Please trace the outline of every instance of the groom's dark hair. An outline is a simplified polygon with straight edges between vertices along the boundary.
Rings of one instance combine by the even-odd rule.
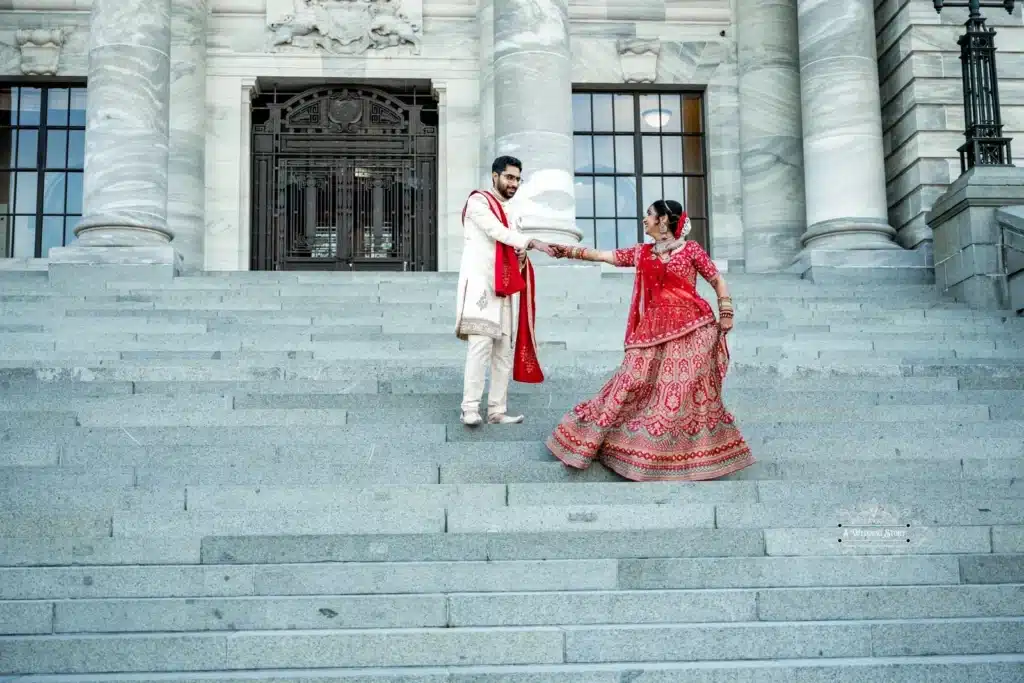
[[[504,155],[496,158],[492,164],[492,173],[502,174],[507,167],[511,166],[517,168],[522,172],[522,162],[517,158],[512,156]]]

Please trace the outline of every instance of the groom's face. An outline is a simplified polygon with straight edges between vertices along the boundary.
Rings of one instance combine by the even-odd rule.
[[[521,179],[520,170],[513,166],[507,166],[501,174],[492,174],[495,189],[500,195],[506,199],[510,199],[515,195]]]

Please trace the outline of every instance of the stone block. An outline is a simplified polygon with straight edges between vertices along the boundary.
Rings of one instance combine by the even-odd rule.
[[[1000,220],[1012,221],[1014,213],[999,209],[1024,203],[1024,171],[1015,167],[976,167],[958,178],[935,204],[926,219],[935,233],[936,284],[940,292],[950,293],[957,299],[981,308],[1005,308],[1008,304],[1005,279],[997,250],[1000,239]]]
[[[757,494],[755,484],[746,482],[718,481],[694,483],[658,482],[654,483],[635,483],[630,485],[593,483],[583,484],[508,484],[508,506],[568,506],[591,505],[599,506],[620,505],[634,506],[649,505],[702,505],[724,503],[756,502]]]
[[[908,491],[902,496],[872,495],[866,491],[865,482],[816,482],[814,489],[851,489],[851,493],[844,498],[828,493],[808,499],[797,493],[768,502],[742,505],[720,505],[716,507],[716,521],[719,528],[727,529],[754,528],[777,529],[839,529],[841,524],[848,527],[889,527],[905,529],[908,523],[911,529],[933,526],[987,527],[992,524],[1010,524],[1024,513],[1024,504],[1018,500],[996,500],[986,497],[983,504],[962,500],[954,489],[943,495],[935,495],[933,491],[910,491],[921,486],[916,481],[913,487],[900,483]]]
[[[870,629],[864,624],[788,624],[753,623],[740,625],[701,624],[689,626],[654,625],[639,627],[604,627],[600,629],[578,628],[566,632],[565,652],[567,661],[593,663],[628,660],[633,662],[797,659],[824,657],[865,657],[871,655],[872,645]]]
[[[823,588],[775,589],[757,591],[758,617],[765,621],[802,621],[815,620],[834,621],[896,619],[924,619],[1020,616],[1024,600],[1024,586],[902,586],[895,587]]]
[[[213,535],[312,534],[373,534],[442,533],[445,528],[445,508],[425,505],[418,508],[365,508],[340,512],[327,512],[311,515],[307,512],[261,511],[207,511],[164,513],[150,513],[114,512],[113,517],[113,537],[200,537]]]
[[[349,595],[472,592],[612,590],[618,588],[617,563],[613,560],[553,560],[543,561],[429,562],[263,565],[255,567],[255,591],[257,595],[336,595],[340,592]]]
[[[518,533],[586,530],[597,531],[618,531],[634,529],[712,528],[714,524],[714,507],[710,505],[689,505],[675,504],[653,505],[583,505],[517,507],[475,510],[459,508],[449,509],[447,528],[456,533],[514,532]]]
[[[198,564],[200,559],[200,539],[118,539],[110,538],[108,533],[108,537],[80,538],[66,536],[54,538],[0,538],[0,567],[40,567],[90,565],[173,565]]]
[[[910,656],[922,656],[940,654],[971,654],[1020,653],[1024,646],[1024,620],[1018,616],[1013,618],[936,622],[900,622],[871,624],[873,655],[883,657]]]
[[[83,247],[79,246],[57,247],[51,249],[49,257],[49,281],[51,286],[71,291],[86,289],[90,287],[105,287],[106,283],[117,280],[155,283],[168,283],[181,273],[183,264],[182,258],[171,245],[162,246],[114,247]]]
[[[203,598],[146,600],[75,600],[58,602],[54,611],[54,633],[126,633],[288,630],[368,629],[446,627],[446,598],[441,595],[407,595],[403,596],[332,596],[276,598]]]
[[[235,667],[251,669],[305,668],[315,667],[404,667],[462,665],[496,665],[561,663],[563,659],[563,632],[556,628],[530,628],[526,629],[462,629],[353,631],[321,634],[311,633],[257,633],[237,634],[227,640],[227,658]]]
[[[257,564],[312,562],[386,562],[556,560],[577,560],[652,557],[739,557],[763,555],[763,538],[760,530],[671,529],[644,529],[625,531],[592,531],[525,533],[458,533],[409,535],[208,537],[202,541],[204,563]]]
[[[243,487],[208,486],[191,486],[187,488],[188,509],[194,511],[248,510],[253,511],[297,511],[302,510],[319,512],[381,508],[435,509],[441,507],[492,508],[505,506],[505,486],[495,485],[483,485],[451,486],[434,484],[426,486],[397,486],[393,485],[362,488],[346,485],[288,488],[277,486]]]
[[[54,604],[48,602],[0,602],[0,636],[47,634],[52,633]]]
[[[852,557],[721,558],[665,559],[624,559],[619,562],[619,587],[623,589],[698,589],[855,586],[953,584],[960,583],[960,566],[955,556],[856,556]]]
[[[962,577],[961,582],[967,584],[1024,583],[1024,555],[1018,554],[1002,554],[1000,555],[978,555],[963,557],[959,559],[961,573]]]
[[[794,264],[792,270],[814,283],[879,282],[926,284],[934,281],[933,263],[930,248],[912,250],[896,249],[883,249],[832,251],[821,249],[805,249]]]
[[[0,511],[0,538],[23,539],[39,538],[52,539],[66,537],[96,538],[109,537],[111,529],[111,513],[103,511],[97,512],[69,511],[63,513],[46,511],[30,510],[24,511]]]
[[[0,600],[45,600],[68,599],[203,597],[220,597],[253,595],[253,567],[143,566],[121,567],[98,566],[94,567],[41,567],[0,569]]]
[[[228,663],[223,642],[201,635],[158,635],[148,636],[120,635],[107,638],[84,636],[70,636],[58,638],[14,637],[7,640],[0,656],[0,670],[15,674],[79,674],[108,672],[112,670],[120,672],[167,672],[224,670]]]
[[[757,621],[757,608],[754,591],[599,591],[566,593],[456,594],[449,597],[450,624],[456,627],[495,626],[687,623]]]

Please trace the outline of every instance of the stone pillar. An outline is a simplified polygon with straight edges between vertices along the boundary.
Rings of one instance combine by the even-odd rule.
[[[806,227],[799,57],[797,33],[797,0],[738,0],[736,11],[740,109],[740,143],[742,170],[742,200],[745,270],[750,273],[787,269],[801,250],[801,239]]]
[[[480,127],[480,146],[479,171],[481,187],[486,188],[491,186],[491,164],[495,156],[495,138],[494,45],[495,26],[494,15],[494,0],[479,0],[477,16],[480,33],[479,79],[480,86],[479,105]]]
[[[168,201],[168,223],[174,235],[174,246],[183,259],[183,268],[187,273],[202,270],[204,265],[205,201],[206,75],[206,46],[209,9],[207,0],[172,0],[171,19],[172,34],[170,56],[171,60]]]
[[[50,277],[55,283],[75,285],[93,275],[103,279],[171,279],[180,267],[180,258],[169,244],[174,236],[167,223],[170,54],[171,35],[170,0],[93,0],[90,24],[83,218],[76,230],[77,241],[68,247],[51,250]]]
[[[873,0],[797,0],[807,230],[802,239],[805,250],[833,251],[899,249],[893,240],[896,232],[888,223],[886,187]]]
[[[575,225],[575,208],[572,113],[572,81],[568,13],[568,0],[494,0],[494,101],[495,155],[510,154],[523,160],[525,181],[514,200],[515,212],[521,217],[523,230],[540,239],[564,243],[580,241],[582,235]]]

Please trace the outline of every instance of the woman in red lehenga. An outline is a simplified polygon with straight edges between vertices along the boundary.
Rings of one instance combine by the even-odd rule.
[[[725,282],[704,250],[694,241],[686,240],[690,221],[677,201],[659,199],[648,209],[644,231],[656,241],[608,252],[553,244],[558,257],[604,262],[621,267],[636,267],[636,276],[627,325],[624,362],[596,396],[568,411],[546,443],[550,451],[566,465],[584,470],[596,459],[624,478],[636,481],[694,481],[718,478],[752,465],[755,460],[720,397],[729,359],[725,335],[733,326],[733,308]],[[717,323],[711,306],[696,292],[697,273],[715,287],[721,321]]]

